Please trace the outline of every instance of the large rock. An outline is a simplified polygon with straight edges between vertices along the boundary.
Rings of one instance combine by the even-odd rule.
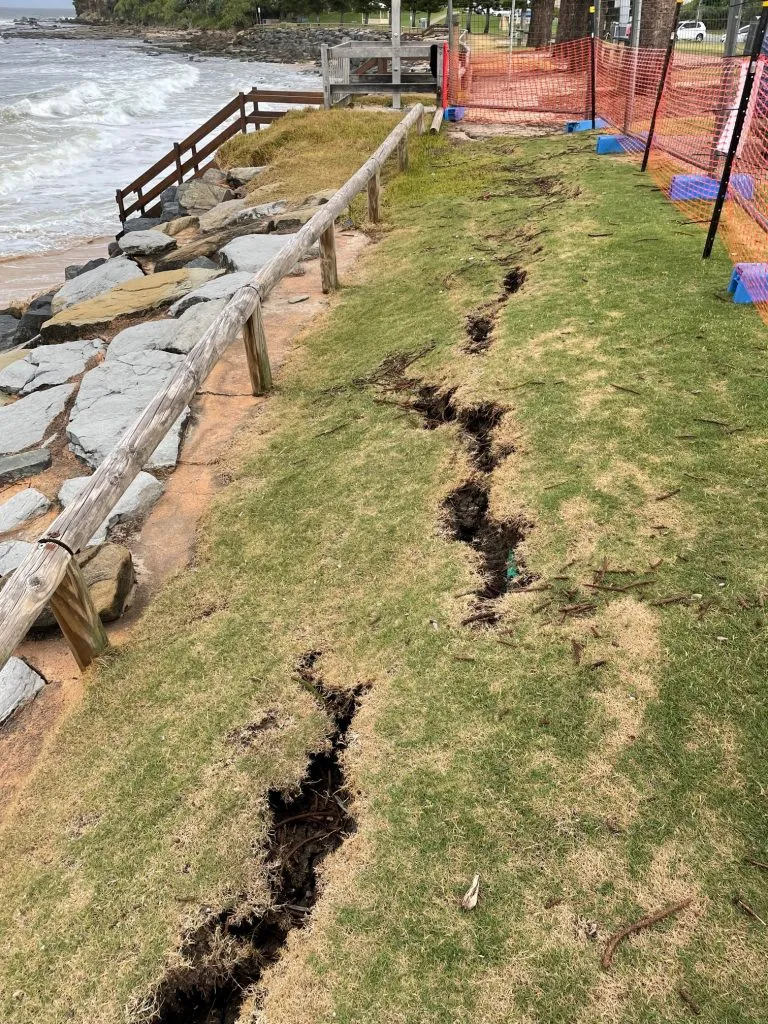
[[[35,392],[11,404],[0,407],[0,455],[13,454],[40,444],[53,421],[64,409],[68,400],[75,390],[75,384],[64,384],[43,391]]]
[[[142,410],[171,377],[182,360],[182,356],[163,351],[144,350],[130,352],[107,360],[84,376],[67,428],[71,449],[92,467],[97,467],[111,451]],[[146,464],[150,468],[164,468],[176,466],[182,430],[190,412],[186,408]]]
[[[295,233],[301,227],[309,221],[320,208],[320,206],[295,209],[278,215],[273,218],[272,223],[273,231],[277,234]]]
[[[171,222],[187,214],[186,210],[179,201],[178,186],[170,186],[162,192],[160,197],[161,213],[161,219],[164,224]]]
[[[229,300],[225,298],[212,300],[194,305],[187,310],[175,321],[177,328],[175,333],[166,346],[167,350],[184,355],[188,354],[197,343],[213,321],[224,308]]]
[[[248,205],[248,199],[235,199],[213,208],[200,216],[199,221],[200,230],[206,232],[220,229],[238,224],[261,220],[268,221],[274,216],[285,211],[288,205],[284,200],[257,205]]]
[[[23,358],[12,363],[0,372],[0,391],[13,394],[27,394],[40,388],[64,383],[83,372],[88,362],[102,351],[104,347],[101,339],[71,341],[57,345],[44,346],[33,349]]]
[[[244,185],[248,183],[264,171],[266,170],[267,165],[255,167],[242,167],[230,168],[227,172],[227,180],[231,185],[238,186]]]
[[[87,272],[80,274],[66,282],[53,298],[52,305],[53,314],[56,314],[69,307],[93,299],[130,280],[144,277],[138,266],[125,256],[109,260]]]
[[[14,338],[14,344],[19,345],[27,342],[39,335],[43,324],[52,317],[52,300],[55,293],[53,291],[37,297],[31,302],[22,316]]]
[[[151,256],[158,255],[176,247],[176,241],[163,232],[156,230],[147,231],[136,231],[122,237],[119,244],[123,252],[128,256]]]
[[[219,184],[205,181],[201,179],[193,179],[180,185],[178,191],[178,200],[185,209],[199,211],[208,210],[222,202],[233,199],[234,195],[231,190]]]
[[[20,324],[20,320],[12,315],[0,314],[0,352],[9,350],[16,345],[15,337]]]
[[[68,281],[74,278],[97,268],[107,262],[106,258],[98,258],[81,265],[70,265],[65,268],[65,280]]]
[[[121,238],[126,234],[136,231],[144,231],[151,230],[159,226],[161,222],[160,218],[154,217],[138,216],[129,219],[124,223]]]
[[[271,235],[251,235],[238,238],[230,242],[221,249],[220,256],[222,262],[229,270],[247,272],[252,274],[259,270],[287,244],[288,238],[284,235],[279,236]]]
[[[187,215],[178,217],[164,223],[157,229],[172,237],[176,236],[182,232],[191,228],[197,229],[199,226],[199,221],[198,217]]]
[[[25,488],[0,505],[0,534],[16,529],[32,519],[36,518],[49,510],[51,506],[51,502],[45,495],[33,488]]]
[[[14,571],[23,560],[37,545],[22,541],[13,540],[11,541],[0,542],[0,579],[7,577],[10,573]]]
[[[89,542],[90,546],[100,544],[106,540],[108,529],[119,523],[137,519],[147,515],[164,491],[164,485],[152,475],[142,471],[137,476],[103,522],[96,533]],[[67,508],[80,493],[89,480],[88,476],[66,479],[58,492],[58,498],[63,508]]]
[[[108,364],[133,353],[152,350],[168,350],[168,346],[175,335],[177,330],[177,323],[172,320],[156,320],[142,323],[126,328],[114,337],[108,348],[105,363]]]
[[[181,246],[176,250],[159,259],[155,265],[155,272],[176,269],[189,266],[191,262],[202,257],[212,257],[224,246],[233,239],[246,235],[257,234],[266,234],[269,230],[272,222],[268,219],[260,219],[228,227],[194,239]]]
[[[29,702],[45,687],[45,679],[18,657],[11,657],[0,671],[0,725],[8,720],[16,711]]]
[[[238,289],[249,283],[252,279],[252,274],[245,272],[229,274],[209,282],[194,291],[189,292],[170,307],[169,312],[171,316],[177,317],[196,304],[222,298],[228,299],[232,297]],[[0,375],[0,387],[2,381]]]
[[[119,317],[132,316],[160,308],[173,302],[185,294],[220,275],[223,271],[190,270],[182,269],[147,275],[135,280],[130,280],[95,299],[72,306],[62,311],[45,324],[43,335],[44,341],[63,340],[106,326]]]
[[[51,452],[47,449],[43,448],[19,454],[4,456],[0,456],[0,485],[5,485],[44,471],[51,466]]]

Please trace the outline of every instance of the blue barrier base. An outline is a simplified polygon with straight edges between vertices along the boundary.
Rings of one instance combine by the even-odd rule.
[[[450,106],[444,110],[444,120],[453,121],[460,121],[465,116],[465,108],[460,106],[452,107]]]
[[[717,197],[720,181],[716,178],[698,174],[682,175],[678,174],[673,176],[670,187],[669,198],[674,201],[695,200],[714,201]],[[741,196],[746,199],[752,199],[754,194],[754,182],[751,175],[743,174],[733,174],[730,180],[730,187]]]
[[[564,127],[565,133],[579,132],[592,130],[593,126],[591,118],[583,120],[567,122]],[[597,117],[594,126],[596,129],[609,127],[608,123],[603,118]]]
[[[733,295],[734,302],[743,304],[768,301],[768,263],[737,263],[733,270],[728,289]]]

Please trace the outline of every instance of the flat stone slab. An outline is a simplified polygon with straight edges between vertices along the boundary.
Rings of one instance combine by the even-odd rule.
[[[47,512],[51,506],[51,502],[45,495],[33,488],[25,488],[0,505],[0,534],[16,529],[25,523]]]
[[[144,516],[148,513],[163,493],[164,485],[152,475],[142,471],[137,476],[100,526],[98,532],[89,540],[89,545],[102,544],[106,539],[108,530],[114,525]],[[91,477],[82,476],[65,480],[58,493],[59,502],[65,509],[78,496]]]
[[[0,671],[0,724],[4,723],[19,709],[33,699],[45,685],[45,679],[21,659],[16,657],[11,657]]]
[[[225,275],[207,283],[188,293],[172,305],[169,310],[171,316],[178,317],[188,309],[198,303],[221,298],[230,299],[237,290],[250,282],[253,274],[246,272],[241,272]]]
[[[219,252],[223,263],[229,270],[247,272],[252,274],[259,270],[283,248],[288,242],[288,236],[284,235],[277,236],[270,234],[259,234],[238,237],[224,246]]]
[[[235,198],[231,190],[221,185],[199,179],[193,179],[181,184],[178,189],[178,201],[186,210],[208,210],[221,203]]]
[[[128,256],[150,256],[160,254],[176,247],[175,239],[161,231],[153,230],[135,231],[121,237],[118,243],[122,251]]]
[[[138,266],[126,257],[122,256],[108,261],[93,269],[70,279],[53,297],[51,305],[54,315],[69,307],[95,298],[130,280],[137,279],[144,276]]]
[[[177,326],[176,332],[167,347],[168,351],[185,355],[189,353],[216,317],[226,306],[228,299],[224,298],[195,304],[185,311],[175,322]]]
[[[0,457],[0,485],[11,483],[46,470],[51,464],[51,452],[47,449],[43,448],[19,454]]]
[[[44,341],[63,340],[80,335],[107,325],[117,318],[135,315],[163,307],[180,298],[188,292],[221,275],[224,271],[214,271],[182,268],[143,276],[139,279],[130,280],[91,300],[68,307],[45,323],[42,332]]]
[[[115,336],[108,349],[105,361],[108,365],[122,357],[138,352],[154,350],[186,355],[192,349],[218,313],[225,307],[227,299],[196,303],[176,319],[155,320],[129,327]]]
[[[112,450],[125,432],[148,403],[166,383],[176,370],[183,357],[169,352],[157,350],[131,351],[107,360],[86,374],[73,407],[67,429],[71,450],[95,469]],[[147,463],[147,468],[171,468],[176,465],[183,427],[189,415],[187,407],[172,427]]]
[[[0,391],[7,393],[25,395],[40,388],[64,383],[83,372],[88,362],[104,350],[104,345],[100,338],[90,340],[81,340],[54,345],[38,347],[29,351],[25,356],[6,367],[0,374]]]
[[[239,167],[231,168],[226,172],[227,180],[238,185],[242,185],[246,184],[265,171],[268,165],[254,167]]]
[[[0,407],[0,455],[14,454],[41,443],[54,419],[63,411],[68,400],[76,388],[75,384],[63,384],[44,391],[37,391],[10,404]]]

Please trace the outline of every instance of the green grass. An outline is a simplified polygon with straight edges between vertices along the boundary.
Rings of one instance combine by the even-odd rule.
[[[499,139],[454,147],[429,135],[412,148],[412,168],[386,190],[386,227],[325,321],[304,338],[265,413],[244,436],[235,481],[215,503],[195,567],[165,587],[129,644],[90,675],[84,703],[68,717],[2,837],[0,892],[0,1019],[17,1022],[120,1021],[175,959],[177,937],[211,907],[263,904],[264,791],[299,777],[308,750],[320,746],[327,724],[292,672],[303,651],[323,650],[318,666],[331,685],[373,684],[354,725],[349,764],[359,831],[327,865],[326,888],[311,930],[297,934],[282,967],[267,977],[266,1020],[349,1024],[684,1022],[692,1017],[676,990],[683,984],[702,1008],[701,1021],[742,1024],[765,1020],[767,930],[733,906],[735,892],[766,918],[766,875],[742,862],[745,855],[765,860],[766,625],[763,607],[768,500],[764,477],[768,367],[765,328],[753,310],[723,301],[730,265],[722,249],[702,263],[702,237],[629,161],[596,159],[589,138]],[[492,630],[462,628],[477,581],[471,550],[446,537],[440,502],[471,473],[455,424],[429,431],[392,396],[360,384],[387,356],[432,344],[408,373],[455,390],[461,407],[492,400],[508,409],[500,431],[515,448],[492,474],[492,510],[531,523],[522,555],[540,590],[501,598],[502,623]],[[501,307],[492,347],[479,357],[462,353],[465,314],[499,295],[503,276],[515,265],[528,270],[525,286]],[[623,924],[690,894],[694,908],[621,945],[610,974],[598,967],[605,936]],[[271,707],[286,724],[261,745],[240,752],[226,737]],[[457,903],[475,871],[483,879],[479,907],[463,914]],[[622,592],[588,589],[601,566],[609,587],[650,579],[650,585]],[[559,608],[590,599],[598,606],[586,619],[562,616]],[[688,604],[652,604],[680,593]]]

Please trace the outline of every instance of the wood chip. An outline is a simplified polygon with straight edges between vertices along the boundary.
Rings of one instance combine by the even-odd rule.
[[[478,902],[480,887],[480,874],[475,874],[468,889],[462,898],[461,903],[462,910],[469,911],[475,908]]]

